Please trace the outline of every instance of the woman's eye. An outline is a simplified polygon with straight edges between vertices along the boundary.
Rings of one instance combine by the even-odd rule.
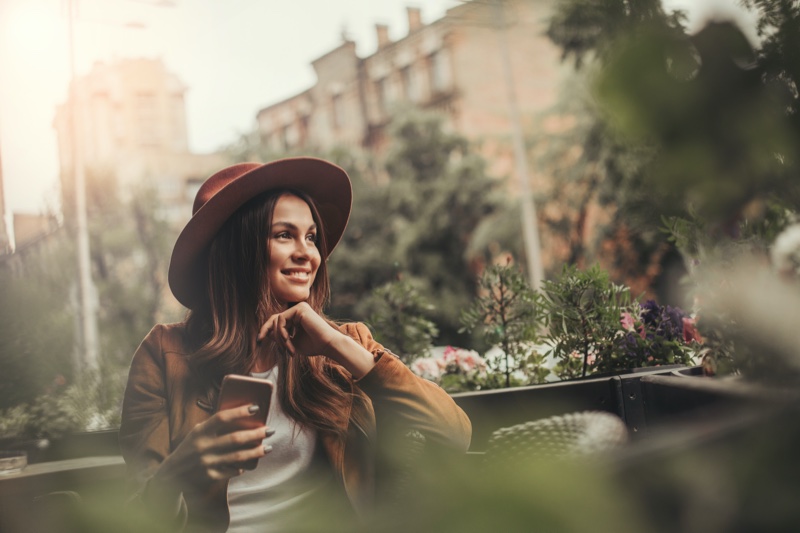
[[[279,239],[284,239],[291,238],[290,234],[287,232],[279,232],[281,233],[277,233],[274,238]]]
[[[308,240],[312,242],[316,242],[317,240],[317,235],[315,234],[308,234],[306,238]]]

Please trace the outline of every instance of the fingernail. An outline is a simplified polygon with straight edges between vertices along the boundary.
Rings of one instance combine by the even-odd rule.
[[[276,429],[266,429],[265,433],[265,437],[269,437],[275,434]]]
[[[273,450],[273,446],[271,445],[264,445],[263,448],[265,455]]]
[[[248,407],[248,411],[250,414],[254,414],[258,412],[259,410],[259,406],[255,404]]]

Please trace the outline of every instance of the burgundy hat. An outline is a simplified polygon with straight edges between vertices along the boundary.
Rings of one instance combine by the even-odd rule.
[[[258,194],[273,189],[293,189],[306,193],[314,202],[322,219],[329,255],[341,238],[347,224],[352,204],[352,186],[347,173],[338,166],[320,159],[308,157],[298,157],[278,160],[266,164],[254,163],[241,163],[226,168],[214,174],[205,181],[198,191],[193,206],[193,215],[180,234],[174,247],[169,268],[168,280],[171,290],[180,303],[190,309],[198,302],[198,293],[205,283],[204,260],[211,242],[228,218],[240,207]]]

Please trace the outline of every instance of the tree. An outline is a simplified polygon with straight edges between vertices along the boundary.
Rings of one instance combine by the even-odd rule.
[[[444,129],[442,116],[416,111],[409,111],[396,117],[391,126],[392,139],[384,167],[386,171],[383,182],[378,176],[368,180],[358,171],[353,176],[355,194],[353,212],[345,237],[330,262],[334,306],[341,311],[348,304],[352,316],[366,318],[365,310],[359,304],[373,288],[396,278],[401,273],[436,305],[439,313],[432,318],[440,332],[439,342],[464,345],[464,338],[458,331],[460,310],[466,306],[475,290],[475,273],[466,250],[475,250],[470,246],[476,230],[485,219],[500,210],[504,200],[497,181],[487,176],[483,159],[471,152],[465,139]]]
[[[177,236],[177,231],[168,224],[155,187],[146,182],[124,189],[117,183],[114,174],[90,172],[87,177],[90,243],[92,274],[98,294],[98,327],[103,359],[114,366],[126,369],[135,348],[155,322],[180,320],[180,311],[167,309],[166,274],[171,245]]]
[[[652,192],[639,186],[643,172],[656,153],[656,145],[649,139],[630,140],[620,135],[594,89],[594,81],[612,59],[621,41],[641,32],[658,34],[663,40],[675,43],[686,39],[684,24],[686,15],[679,11],[665,12],[659,0],[573,0],[558,3],[549,24],[547,35],[562,49],[562,59],[574,61],[577,70],[561,92],[561,99],[542,119],[542,123],[558,120],[568,125],[555,131],[541,129],[529,143],[537,148],[536,162],[544,174],[551,177],[549,186],[540,193],[544,240],[555,252],[551,270],[562,264],[588,265],[597,262],[610,271],[613,280],[627,284],[639,291],[666,293],[660,285],[670,278],[675,250],[660,230],[660,218],[654,210]]]
[[[614,159],[605,163],[609,184],[618,192],[620,211],[650,227],[662,226],[680,250],[689,271],[692,291],[705,291],[700,301],[714,301],[715,287],[725,286],[734,266],[755,255],[766,263],[766,252],[777,234],[793,220],[800,205],[799,159],[795,149],[800,141],[799,85],[800,71],[800,5],[794,0],[749,0],[742,3],[757,12],[760,40],[754,49],[739,27],[729,22],[710,22],[694,35],[688,35],[665,15],[647,22],[636,21],[621,32],[611,31],[604,25],[582,27],[571,22],[560,25],[562,44],[571,42],[562,35],[581,34],[587,27],[602,28],[600,37],[579,49],[596,51],[594,93],[601,111],[598,122],[608,133],[607,139],[620,147],[620,157],[645,149],[635,173],[615,172]],[[776,374],[763,361],[774,359],[747,358],[748,342],[736,333],[742,327],[719,308],[700,320],[707,353],[757,362],[763,374]],[[563,12],[569,12],[584,2],[563,2]],[[749,364],[736,365],[753,376],[759,372]]]
[[[98,325],[100,345],[99,375],[76,375],[72,362],[75,346],[77,306],[75,302],[76,267],[74,238],[70,234],[74,224],[74,211],[71,203],[72,191],[67,180],[64,187],[64,225],[25,255],[18,258],[23,266],[16,274],[7,269],[0,272],[0,288],[3,298],[0,349],[6,369],[0,378],[0,408],[43,405],[40,396],[57,396],[59,402],[75,406],[77,421],[99,423],[93,412],[111,423],[118,410],[130,358],[139,342],[156,321],[168,321],[180,318],[167,304],[165,279],[170,243],[174,241],[174,231],[167,223],[154,189],[146,186],[123,192],[111,175],[95,171],[87,173],[87,204],[90,240],[92,276],[98,295]]]
[[[434,340],[439,334],[435,325],[428,317],[435,309],[419,291],[410,283],[402,279],[390,282],[375,289],[363,306],[369,311],[369,318],[376,340],[387,346],[391,346],[392,352],[397,354],[404,363],[409,364],[417,358],[428,356]]]
[[[3,363],[3,371],[0,375],[0,409],[32,401],[37,396],[45,392],[59,377],[73,379],[73,347],[75,334],[74,307],[71,302],[76,270],[73,250],[65,241],[66,233],[62,227],[44,238],[17,257],[21,265],[21,272],[15,272],[6,264],[0,271],[0,358]]]

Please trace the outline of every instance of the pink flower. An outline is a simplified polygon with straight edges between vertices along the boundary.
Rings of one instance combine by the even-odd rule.
[[[634,331],[635,325],[635,321],[633,316],[628,312],[623,312],[621,319],[621,324],[623,328],[627,331]]]
[[[410,364],[410,369],[417,375],[430,380],[436,380],[440,378],[442,371],[438,361],[433,358],[427,357],[429,358],[421,358],[417,359]]]
[[[683,327],[683,339],[685,343],[696,342],[699,344],[703,344],[703,340],[701,336],[696,327],[696,323],[694,318],[686,317],[682,317]]]
[[[463,371],[468,372],[474,369],[476,363],[472,356],[468,354],[461,358],[459,362],[459,365]]]
[[[454,362],[458,360],[458,349],[451,346],[447,346],[444,350],[442,358],[445,362]]]

